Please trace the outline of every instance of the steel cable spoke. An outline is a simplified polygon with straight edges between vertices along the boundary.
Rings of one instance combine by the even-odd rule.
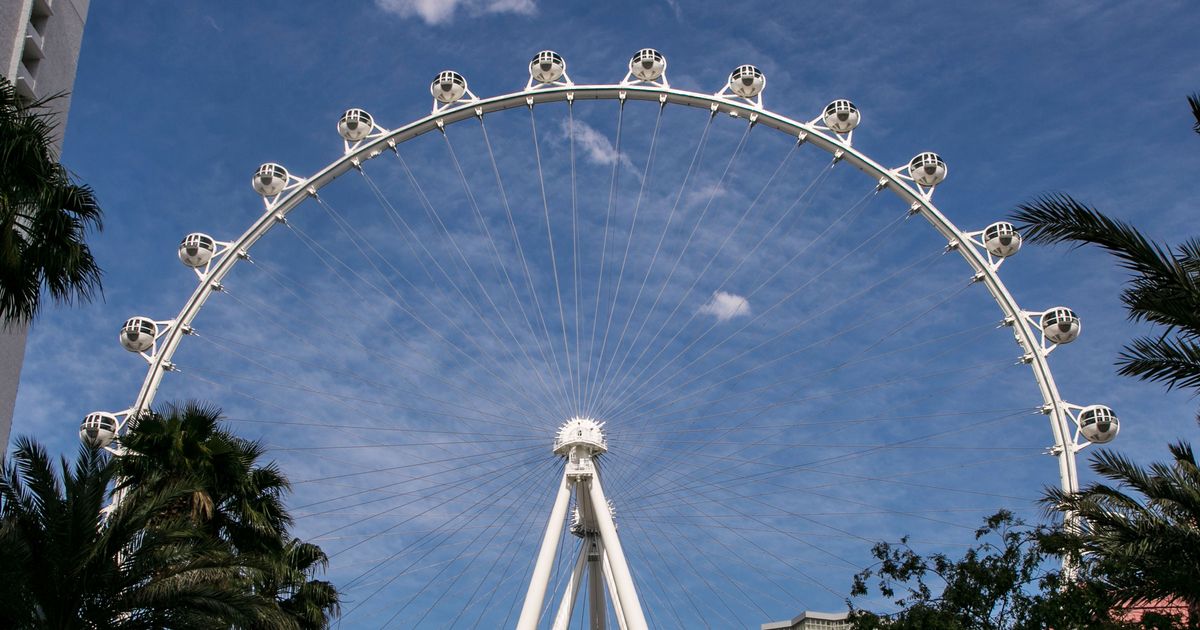
[[[455,250],[464,267],[468,270],[482,294],[521,353],[532,374],[538,377],[539,381],[548,397],[554,397],[551,389],[525,348],[509,324],[507,319],[488,291],[485,284],[475,271],[462,249],[442,220],[435,206],[428,199],[416,178],[406,169],[411,184],[417,189],[419,197],[428,215],[433,218]],[[481,312],[472,303],[434,255],[424,244],[365,171],[360,169],[361,175],[382,205],[388,210],[387,214],[400,226],[404,226],[404,231],[408,232],[434,264],[446,281],[475,312],[490,330]],[[497,334],[496,340],[503,345]],[[526,320],[532,332],[532,325]]]
[[[597,325],[598,324],[608,242],[613,207],[617,192],[618,176],[620,171],[621,159],[622,133],[624,125],[625,103],[623,98],[619,103],[614,148],[614,158],[610,181],[607,207],[602,235],[596,292],[592,317],[587,366],[584,382],[584,400],[590,400],[595,376],[593,366],[595,359],[595,341]],[[572,135],[576,134],[576,129],[573,127],[567,131]],[[585,414],[590,411],[585,409]]]
[[[635,204],[633,210],[624,250],[619,268],[606,322],[599,357],[596,358],[598,369],[604,369],[596,383],[593,398],[601,394],[609,371],[609,366],[604,363],[613,318],[619,298],[622,284],[644,195],[651,176],[662,120],[664,108],[661,104],[657,114]],[[585,412],[590,415],[594,406],[594,400],[586,401]],[[618,348],[614,348],[614,353]]]
[[[573,387],[576,378],[571,360],[571,355],[566,326],[566,320],[559,277],[557,259],[551,227],[549,204],[542,164],[542,159],[534,107],[530,104],[529,109],[532,137],[536,160],[538,177],[545,223],[550,262],[554,279],[555,293],[558,309],[567,374],[567,383]],[[580,400],[573,399],[573,404],[570,410],[572,414],[578,413],[580,406]]]
[[[742,212],[734,226],[727,232],[714,253],[708,259],[701,271],[697,274],[676,305],[663,322],[664,329],[672,321],[675,315],[685,302],[739,229],[773,184],[780,173],[790,161],[799,145],[793,145],[783,158],[746,209]],[[670,345],[682,330],[691,322],[695,315],[694,312],[692,317],[682,325],[674,337],[665,344]],[[710,204],[724,179],[714,189]],[[702,214],[707,212],[707,206]]]
[[[516,225],[503,181],[483,117],[479,117],[480,129],[488,151],[489,158],[497,185],[502,206],[504,210],[529,292],[534,302],[533,307],[549,350],[549,360],[543,350],[543,359],[549,368],[551,362],[560,378],[556,379],[557,389],[562,398],[564,415],[570,411],[570,396],[561,378],[563,371],[557,356],[557,352],[544,316],[538,292],[534,284],[524,248]],[[448,134],[442,134],[456,168],[481,227],[487,235],[490,244],[504,273],[506,280],[521,311],[525,313],[524,306],[508,274],[485,220],[480,212],[473,196]]]

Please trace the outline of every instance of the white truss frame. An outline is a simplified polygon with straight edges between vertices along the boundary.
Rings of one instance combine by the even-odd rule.
[[[620,83],[621,86],[648,86],[666,89],[671,88],[667,80],[665,71],[656,80],[645,80],[638,78],[631,69]]]
[[[552,569],[557,558],[559,542],[567,516],[567,507],[571,494],[575,496],[577,529],[572,530],[582,541],[573,571],[560,601],[552,628],[556,630],[567,630],[586,566],[589,572],[590,628],[602,630],[606,628],[607,601],[611,601],[621,630],[647,630],[648,626],[631,572],[622,548],[609,502],[604,492],[595,462],[598,453],[582,445],[571,447],[543,539],[516,627],[517,630],[536,630],[539,623]],[[608,598],[604,596],[603,586],[607,586]]]
[[[168,322],[158,322],[161,327],[152,352],[144,355],[150,366],[129,413],[135,416],[151,407],[165,372],[177,369],[170,361],[184,336],[192,332],[190,325],[213,292],[222,290],[221,281],[241,260],[248,260],[252,246],[305,200],[337,178],[398,145],[430,131],[509,108],[578,100],[640,100],[707,109],[714,115],[723,113],[775,130],[812,145],[868,175],[879,189],[888,188],[947,240],[948,248],[959,253],[995,300],[1023,353],[1022,361],[1029,363],[1043,399],[1042,411],[1048,416],[1054,443],[1048,451],[1057,458],[1061,489],[1071,493],[1080,489],[1075,455],[1080,448],[1077,422],[1072,410],[1077,408],[1062,401],[1046,357],[1053,350],[998,276],[999,261],[993,259],[977,240],[977,232],[963,232],[932,203],[933,188],[918,186],[904,170],[908,167],[888,168],[851,146],[851,134],[839,135],[816,123],[796,120],[762,108],[761,94],[753,100],[738,97],[725,90],[712,94],[670,88],[664,75],[658,83],[631,81],[629,75],[618,84],[539,84],[517,92],[480,99],[468,90],[460,100],[446,105],[434,100],[434,112],[392,130],[377,126],[362,142],[345,143],[343,155],[306,179],[292,176],[281,193],[264,199],[265,211],[239,238],[222,247],[239,255],[215,257],[178,314]],[[613,562],[615,536],[602,540],[609,563],[602,569],[621,585],[629,571]],[[572,489],[565,474],[550,523],[565,520],[566,500]],[[613,601],[621,604],[626,621],[640,617],[640,609],[632,611],[636,593],[630,598],[618,588]],[[604,497],[598,479],[592,480],[589,492]],[[1075,515],[1066,514],[1068,525],[1075,523]],[[644,621],[627,627],[645,628]],[[598,512],[608,512],[604,501]]]

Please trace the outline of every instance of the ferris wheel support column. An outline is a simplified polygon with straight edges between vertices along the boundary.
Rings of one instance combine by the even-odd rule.
[[[602,542],[598,536],[589,536],[588,555],[590,623],[590,630],[607,630],[607,609],[605,595],[605,583],[612,587],[611,579],[603,569],[605,561],[605,552]],[[625,625],[619,602],[613,593],[611,597],[616,611],[619,625],[623,629]]]
[[[618,597],[614,589],[614,583],[611,566],[606,554],[602,556],[602,567],[605,579],[609,589],[610,598],[613,603],[614,608],[617,617],[620,630],[628,630],[625,619],[626,619]]]
[[[562,599],[552,627],[553,630],[568,630],[571,618],[573,614],[583,576],[583,572],[589,555],[589,542],[585,540],[581,546],[575,565],[567,585],[564,590]]]
[[[565,471],[564,472],[546,530],[517,625],[517,630],[535,630],[539,619],[545,595],[548,588],[550,575],[554,560],[557,554],[559,541],[565,521],[570,493],[570,481]]]
[[[623,610],[626,627],[630,630],[647,630],[648,626],[643,613],[633,580],[620,543],[608,504],[598,476],[591,476],[589,491],[606,556],[609,560],[618,602]]]

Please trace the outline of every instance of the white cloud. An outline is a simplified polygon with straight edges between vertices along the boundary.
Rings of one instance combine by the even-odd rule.
[[[428,24],[433,25],[450,23],[460,7],[469,15],[474,16],[486,14],[511,13],[530,16],[536,12],[535,0],[375,0],[378,7],[387,12],[404,17],[418,17]]]
[[[582,150],[587,159],[592,162],[604,165],[611,165],[619,158],[622,164],[628,168],[632,168],[632,162],[627,154],[619,154],[608,138],[600,132],[586,123],[576,120],[572,123],[564,119],[561,124],[562,133],[564,138],[573,137],[577,147]]]
[[[677,20],[678,19],[682,19],[682,10],[677,0],[666,0],[667,5],[671,8]]]
[[[718,321],[726,321],[734,317],[749,315],[750,309],[747,298],[738,295],[717,290],[712,296],[708,302],[700,307],[699,314],[715,316]]]
[[[703,203],[710,204],[717,199],[729,196],[730,192],[727,188],[716,182],[710,183],[698,183],[690,187],[685,194],[685,203],[690,204]]]

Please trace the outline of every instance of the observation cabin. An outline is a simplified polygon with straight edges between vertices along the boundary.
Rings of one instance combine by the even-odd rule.
[[[532,58],[529,67],[531,78],[536,82],[544,84],[550,84],[562,78],[566,71],[566,63],[562,56],[553,51],[545,50],[540,52]]]
[[[947,165],[938,154],[931,152],[923,152],[911,159],[908,168],[909,174],[913,181],[923,187],[928,188],[938,185],[946,178],[948,171]]]
[[[374,122],[372,116],[363,109],[353,108],[346,111],[339,120],[337,127],[339,135],[348,142],[357,142],[366,138],[374,128]]]
[[[851,101],[844,99],[838,99],[827,105],[823,113],[823,121],[830,130],[840,134],[848,133],[856,128],[861,120],[861,115],[858,109]]]
[[[283,191],[287,184],[289,177],[288,171],[283,166],[273,163],[265,163],[259,167],[252,179],[252,186],[257,193],[265,197],[272,197]]]
[[[149,350],[153,347],[158,331],[157,324],[151,319],[144,317],[134,317],[127,320],[120,330],[119,339],[122,346],[130,352],[139,353]]]
[[[458,101],[467,92],[467,82],[461,74],[450,70],[446,70],[439,73],[431,84],[430,90],[433,97],[440,103],[449,104]]]
[[[983,244],[990,254],[998,258],[1005,258],[1017,254],[1022,244],[1022,238],[1012,224],[1007,222],[996,222],[988,226],[983,233]]]
[[[1091,405],[1081,410],[1078,416],[1080,431],[1089,442],[1100,444],[1111,442],[1117,435],[1119,431],[1119,420],[1111,408],[1103,405]]]
[[[756,67],[752,65],[742,65],[735,69],[730,75],[728,83],[730,90],[742,98],[751,99],[760,94],[765,87],[765,75]]]
[[[112,443],[116,436],[118,421],[115,415],[103,412],[94,412],[87,415],[81,425],[79,436],[82,441],[89,446],[95,448],[103,448]]]
[[[629,63],[629,70],[633,76],[642,81],[652,82],[658,80],[666,70],[666,59],[659,51],[649,48],[645,48],[634,54]]]
[[[1056,344],[1068,344],[1078,338],[1081,330],[1081,322],[1079,318],[1071,309],[1061,306],[1048,309],[1040,318],[1041,327],[1045,338]]]
[[[190,233],[182,241],[178,250],[179,259],[185,265],[192,268],[202,268],[212,260],[216,250],[216,243],[214,238],[202,233]]]

